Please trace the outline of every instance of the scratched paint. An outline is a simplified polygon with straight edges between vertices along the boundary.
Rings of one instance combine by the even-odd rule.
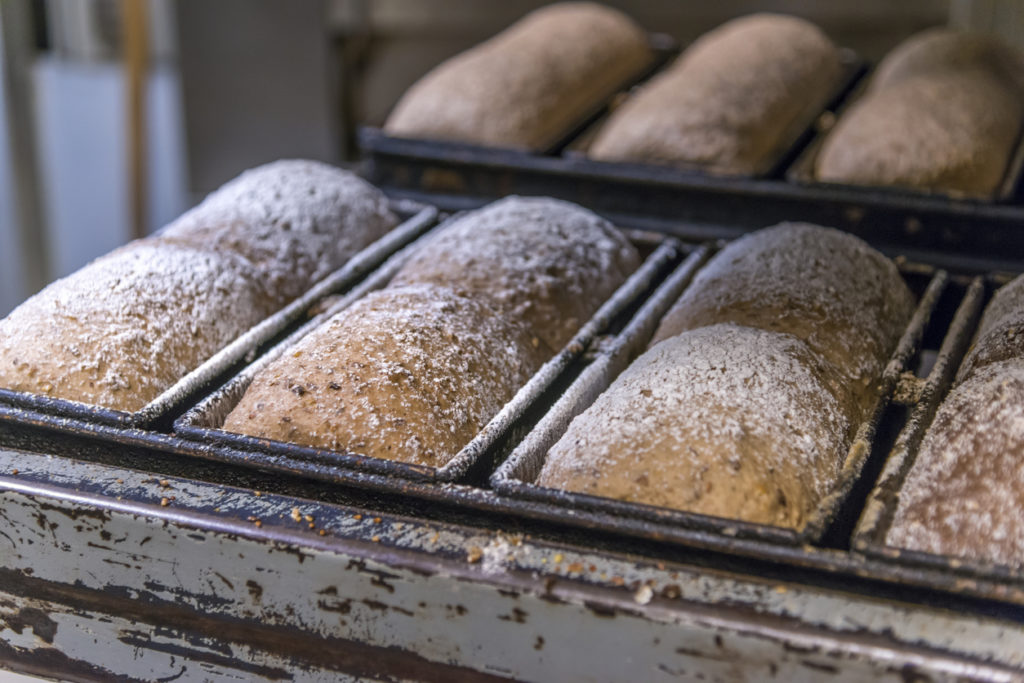
[[[233,662],[256,662],[300,680],[358,662],[389,663],[392,679],[410,671],[448,681],[487,675],[533,679],[614,680],[669,680],[704,675],[710,680],[820,680],[901,679],[906,669],[939,678],[969,675],[1008,681],[1007,671],[967,661],[967,657],[1020,667],[1024,636],[1021,625],[935,610],[911,609],[824,591],[777,585],[670,565],[639,564],[627,558],[554,546],[494,532],[380,516],[371,512],[37,456],[0,452],[0,473],[18,467],[19,475],[0,478],[0,570],[4,581],[19,584],[14,607],[0,605],[2,641],[31,652],[57,649],[71,660],[118,668],[122,675],[148,679],[173,675],[170,657],[229,670]],[[47,601],[52,630],[24,608],[43,609],[23,596]],[[105,495],[75,493],[74,482],[100,482]],[[129,665],[110,655],[126,646],[136,654]],[[46,496],[33,479],[44,473],[50,482]],[[96,624],[88,637],[74,635],[87,622]],[[118,620],[134,625],[111,630]]]

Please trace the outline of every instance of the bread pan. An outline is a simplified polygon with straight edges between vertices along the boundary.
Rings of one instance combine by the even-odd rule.
[[[671,561],[683,561],[717,571],[734,572],[768,581],[798,582],[869,595],[879,600],[919,604],[1019,620],[1024,602],[1024,587],[966,579],[937,563],[933,566],[910,565],[847,550],[844,544],[823,547],[792,545],[701,530],[672,527],[668,536],[662,520],[612,519],[605,510],[568,509],[562,500],[551,502],[499,494],[480,485],[487,478],[467,484],[405,479],[369,471],[343,470],[328,462],[314,461],[285,449],[278,454],[235,449],[217,443],[187,440],[175,435],[49,416],[24,410],[10,421],[9,409],[0,404],[0,446],[45,453],[54,458],[95,462],[154,473],[154,487],[161,477],[175,476],[262,491],[285,491],[305,499],[337,501],[443,521],[463,519],[553,540],[571,539],[588,547]],[[960,302],[963,278],[952,277],[926,333],[921,356],[934,356]],[[650,300],[659,300],[662,313],[674,302],[708,251],[685,246],[688,261]],[[648,311],[627,310],[612,326],[617,330],[634,318],[652,319]],[[849,527],[851,531],[863,499],[855,494],[850,502]],[[543,414],[552,404],[547,394],[529,412]],[[548,393],[558,395],[574,374],[570,372]],[[872,462],[864,478],[870,489]],[[899,429],[901,419],[884,420]],[[514,447],[519,436],[507,439]]]
[[[930,427],[938,408],[952,386],[957,370],[972,340],[986,301],[999,281],[992,278],[975,277],[971,282],[940,349],[935,365],[922,382],[919,401],[914,405],[909,419],[899,435],[877,484],[868,496],[865,507],[855,531],[852,544],[853,549],[872,558],[910,569],[934,570],[952,577],[958,584],[976,591],[981,587],[994,598],[1001,599],[1015,591],[1024,590],[1024,570],[973,558],[957,557],[895,547],[888,544],[886,538],[896,511],[899,492],[916,460],[923,437]]]
[[[344,266],[326,276],[304,294],[238,337],[139,410],[132,412],[112,409],[80,402],[0,388],[0,405],[72,419],[77,419],[111,425],[141,428],[156,428],[167,426],[169,419],[185,402],[247,358],[251,359],[257,351],[302,317],[313,303],[328,295],[347,290],[399,248],[421,234],[435,222],[438,213],[435,208],[406,200],[392,201],[392,208],[404,221],[384,236],[355,254]]]
[[[224,458],[235,459],[236,453],[244,453],[245,463],[272,470],[276,458],[287,457],[309,466],[311,473],[320,465],[335,470],[342,481],[346,472],[370,472],[407,479],[446,482],[462,480],[470,471],[494,467],[485,459],[498,440],[508,435],[525,413],[584,352],[615,318],[630,308],[667,270],[685,247],[676,240],[646,233],[633,232],[628,237],[647,256],[641,266],[581,328],[563,349],[541,367],[534,375],[481,431],[445,465],[438,468],[370,457],[354,453],[325,450],[232,433],[221,429],[224,420],[241,399],[254,377],[308,333],[367,293],[385,287],[414,251],[434,235],[430,233],[393,256],[380,268],[327,310],[310,321],[175,422],[174,431],[183,438],[204,445],[216,444]]]
[[[917,354],[925,328],[948,282],[947,272],[929,267],[903,264],[901,271],[910,288],[920,295],[919,303],[888,363],[880,382],[881,387],[870,415],[859,427],[845,456],[843,468],[831,491],[818,505],[802,528],[794,529],[753,523],[543,487],[535,483],[549,450],[565,432],[572,419],[584,411],[646,347],[663,315],[676,300],[693,273],[682,266],[651,299],[601,356],[591,363],[491,478],[492,487],[501,494],[519,500],[541,502],[562,508],[568,520],[580,512],[589,513],[589,524],[597,520],[601,527],[623,531],[632,535],[688,544],[693,534],[713,533],[729,537],[792,545],[819,543],[836,520],[872,452],[879,422],[891,399],[899,378]]]

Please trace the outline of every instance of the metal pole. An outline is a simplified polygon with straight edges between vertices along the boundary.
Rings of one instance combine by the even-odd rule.
[[[145,236],[148,231],[148,201],[146,126],[146,76],[148,69],[148,30],[145,0],[122,0],[123,52],[126,74],[129,169],[128,185],[130,192],[132,237],[137,239]]]
[[[34,57],[32,13],[29,0],[0,0],[0,47],[3,51],[3,88],[12,164],[17,238],[21,254],[22,276],[26,293],[35,293],[52,279],[43,209],[40,168],[38,159],[32,69]]]

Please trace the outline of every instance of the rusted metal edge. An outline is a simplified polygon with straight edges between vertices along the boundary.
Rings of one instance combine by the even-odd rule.
[[[436,575],[488,586],[499,592],[508,591],[536,596],[547,602],[583,605],[603,617],[623,614],[656,621],[671,620],[676,614],[709,627],[722,628],[817,649],[836,648],[840,651],[872,651],[884,661],[896,651],[940,670],[1006,672],[999,662],[976,660],[966,662],[963,654],[937,650],[932,642],[917,643],[898,640],[885,633],[854,630],[846,634],[824,630],[798,613],[788,613],[786,590],[768,582],[756,590],[735,590],[736,603],[705,593],[704,583],[724,580],[678,565],[636,565],[626,556],[606,564],[594,554],[561,544],[538,544],[530,539],[520,539],[520,545],[496,545],[481,562],[466,556],[466,541],[481,543],[495,532],[484,532],[447,525],[429,524],[427,531],[452,535],[444,544],[461,552],[443,554],[416,547],[394,547],[393,523],[417,525],[417,520],[392,517],[372,524],[368,518],[362,526],[380,530],[379,540],[367,542],[363,530],[355,537],[331,527],[326,509],[335,509],[341,517],[359,515],[359,511],[317,504],[317,520],[324,520],[330,532],[326,538],[294,531],[283,532],[268,523],[259,528],[240,519],[246,509],[235,509],[232,520],[176,507],[189,505],[184,499],[171,508],[56,488],[46,483],[18,482],[0,476],[0,490],[46,501],[53,511],[74,520],[76,515],[98,516],[100,523],[112,515],[159,521],[209,534],[248,538],[272,544],[297,545],[297,552],[323,550],[428,575]],[[83,585],[70,587],[39,579],[28,581],[17,572],[3,571],[4,586],[24,584],[24,593],[40,596],[65,604],[92,590]],[[576,567],[596,560],[610,571],[621,571],[627,579],[601,580]],[[168,604],[143,595],[142,603],[151,613],[139,616],[145,621],[165,608],[181,610],[177,600]],[[270,495],[259,502],[279,508],[310,503]],[[106,608],[140,609],[140,596],[129,590],[130,600]],[[840,591],[829,599],[870,604],[872,599],[844,597]],[[204,487],[213,492],[225,488],[171,480],[171,490],[181,484]],[[503,560],[500,572],[488,564],[487,557]],[[776,604],[767,612],[768,604],[757,597],[762,592]],[[229,497],[247,494],[243,491],[229,491]],[[896,605],[882,608],[890,611],[903,609]],[[120,472],[111,467],[111,477]]]
[[[138,411],[123,411],[66,399],[55,398],[0,388],[0,403],[65,418],[86,420],[104,424],[140,428],[151,428],[172,415],[186,401],[304,316],[312,304],[329,295],[345,291],[383,262],[389,255],[421,234],[435,222],[438,209],[407,200],[391,201],[392,208],[406,219],[384,236],[358,252],[343,266],[325,277],[304,294],[235,339]]]
[[[796,546],[819,542],[859,477],[870,454],[877,425],[894,389],[899,375],[916,352],[930,317],[948,281],[947,273],[915,263],[910,269],[918,275],[925,271],[931,274],[929,284],[890,359],[881,381],[874,408],[861,425],[845,456],[843,468],[831,492],[819,502],[807,523],[799,530],[755,523],[541,487],[535,483],[548,451],[562,435],[572,420],[593,403],[647,343],[661,318],[682,291],[677,283],[688,283],[693,274],[684,264],[636,316],[633,323],[620,333],[617,349],[586,369],[491,478],[491,485],[499,494],[530,502],[545,502],[570,511],[585,510],[605,517],[604,526],[620,528],[622,532],[656,537],[661,540],[687,544],[689,531],[699,531],[719,534],[730,539],[745,538]]]

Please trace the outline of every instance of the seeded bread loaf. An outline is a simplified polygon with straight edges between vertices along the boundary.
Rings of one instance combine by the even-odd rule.
[[[838,50],[816,26],[795,17],[759,13],[731,21],[698,39],[675,63],[644,86],[612,114],[590,148],[589,155],[595,159],[703,166],[714,173],[747,174],[766,172],[790,141],[786,137],[802,122],[809,123],[834,90],[842,72]]]
[[[397,136],[469,142],[485,145],[540,150],[553,144],[596,107],[635,77],[653,60],[643,30],[624,14],[599,4],[587,2],[565,2],[538,9],[493,38],[440,64],[405,92],[384,125],[385,132]]]
[[[798,527],[834,482],[850,439],[850,420],[832,391],[838,380],[836,369],[818,358],[795,336],[723,323],[686,332],[654,346],[630,366],[594,403],[571,423],[566,433],[550,451],[537,483],[544,486],[760,523]]]
[[[971,347],[961,366],[958,376],[958,382],[962,382],[981,367],[1002,361],[1016,359],[1024,359],[1024,276],[1021,276],[1000,288],[986,307]]]
[[[799,528],[836,482],[855,431],[879,393],[878,380],[912,312],[913,298],[892,263],[856,238],[833,230],[805,224],[785,224],[746,236],[723,249],[700,272],[662,322],[648,351],[629,367],[569,428],[549,453],[537,482],[541,485],[759,523]]]
[[[824,142],[815,162],[816,177],[827,182],[920,189],[968,197],[993,197],[1003,182],[1024,118],[1024,71],[1019,54],[992,39],[949,31],[931,31],[898,47],[879,66],[867,93],[842,116]]]
[[[931,426],[923,440],[917,457],[900,491],[897,509],[887,537],[887,545],[976,560],[985,560],[1018,567],[1024,566],[1024,469],[1021,454],[1024,449],[1024,361],[1007,360],[978,367],[967,379],[953,389],[941,405]]]
[[[319,162],[306,160],[280,160],[246,171],[211,194],[199,205],[168,226],[161,234],[169,239],[201,247],[238,253],[256,266],[266,286],[283,303],[296,298],[316,282],[343,265],[358,251],[391,230],[399,221],[388,207],[387,198],[377,189],[354,174]]]
[[[791,334],[806,342],[811,350],[838,368],[854,402],[866,407],[878,392],[876,384],[914,309],[914,298],[893,263],[857,237],[833,229],[802,223],[786,223],[750,234],[727,245],[698,274],[689,288],[664,318],[654,336],[652,344],[690,329],[726,322]]]
[[[436,467],[445,465],[486,424],[544,362],[563,346],[639,263],[635,248],[607,222],[576,205],[552,199],[510,197],[453,220],[415,253],[385,289],[368,297],[303,339],[299,346],[258,375],[224,425],[227,431]]]
[[[311,284],[397,223],[380,192],[352,174],[314,162],[284,161],[251,170],[220,189],[157,236],[134,242],[93,262],[26,301],[0,323],[0,387],[130,411],[140,409],[228,343],[307,288]]]
[[[636,249],[609,222],[574,204],[554,199],[512,196],[462,216],[446,226],[434,240],[414,255],[396,276],[391,284],[434,283],[487,301],[502,313],[525,324],[552,353],[560,349],[640,264]]]
[[[529,332],[520,324],[499,315],[487,305],[438,286],[422,284],[383,289],[370,294],[302,339],[297,345],[258,375],[224,424],[225,430],[271,439],[436,467],[444,465],[498,412],[546,358],[530,342]]]

